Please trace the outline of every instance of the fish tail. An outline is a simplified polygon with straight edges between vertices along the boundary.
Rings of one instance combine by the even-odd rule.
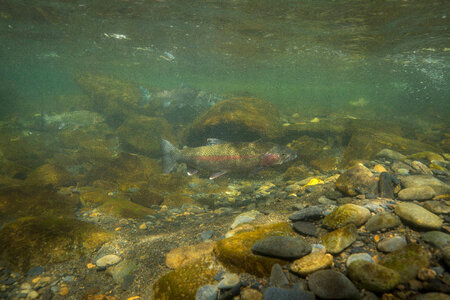
[[[166,174],[171,172],[181,157],[181,153],[179,149],[178,149],[174,146],[168,141],[164,139],[161,139],[161,148],[163,155],[163,173]]]

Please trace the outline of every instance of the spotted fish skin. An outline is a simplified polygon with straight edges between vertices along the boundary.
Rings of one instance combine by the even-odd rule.
[[[168,173],[175,167],[176,163],[185,163],[189,167],[196,170],[207,170],[222,175],[229,172],[250,172],[260,168],[273,166],[282,164],[294,159],[298,156],[295,151],[283,146],[272,143],[260,142],[261,141],[246,143],[242,142],[238,143],[233,143],[221,142],[210,145],[180,150],[176,148],[166,140],[162,140],[161,144],[163,153],[163,172]],[[219,177],[213,175],[212,178]]]

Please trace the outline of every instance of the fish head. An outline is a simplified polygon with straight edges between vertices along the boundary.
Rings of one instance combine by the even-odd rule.
[[[270,150],[264,154],[262,161],[262,166],[267,166],[280,165],[289,161],[293,160],[297,158],[297,152],[289,148],[282,146],[277,145],[273,147]]]

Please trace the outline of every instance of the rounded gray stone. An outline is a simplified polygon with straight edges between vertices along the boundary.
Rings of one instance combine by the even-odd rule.
[[[359,299],[359,291],[349,279],[343,274],[339,272],[332,270],[322,270],[314,273],[309,277],[308,284],[309,289],[316,295],[322,299]]]
[[[216,300],[218,295],[218,287],[215,285],[206,285],[199,288],[196,293],[195,300]]]
[[[408,203],[404,202],[397,205],[395,209],[395,213],[403,220],[413,225],[426,229],[440,229],[442,226],[443,220],[436,215],[422,207],[413,203]]]
[[[366,230],[370,232],[375,232],[379,230],[382,230],[399,226],[401,223],[400,218],[396,215],[392,213],[388,212],[383,212],[375,215],[370,218],[365,225]]]
[[[450,235],[446,233],[438,231],[428,231],[430,232],[423,233],[422,236],[425,241],[429,243],[438,248],[441,248],[450,243]]]
[[[398,194],[399,199],[404,200],[427,200],[432,198],[435,194],[434,190],[432,187],[428,186],[418,186],[416,187],[412,187],[406,188],[401,190]]]
[[[380,241],[377,245],[377,247],[380,251],[385,252],[392,252],[400,249],[406,246],[408,244],[407,243],[404,237],[396,236],[392,237],[388,237]]]
[[[311,245],[302,238],[298,237],[280,236],[271,236],[258,241],[252,245],[252,252],[256,254],[280,258],[289,259],[294,259],[302,257],[307,254],[311,252]]]
[[[348,268],[350,265],[350,264],[358,260],[361,260],[373,263],[375,263],[375,262],[371,256],[367,253],[356,253],[352,254],[347,258],[346,265]]]

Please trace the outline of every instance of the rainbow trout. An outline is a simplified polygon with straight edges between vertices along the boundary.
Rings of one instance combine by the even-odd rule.
[[[213,172],[209,179],[214,179],[229,172],[251,172],[266,167],[283,164],[296,158],[297,154],[294,150],[272,143],[258,142],[243,143],[245,142],[235,143],[226,142],[216,139],[208,139],[208,145],[194,148],[186,148],[182,150],[178,149],[166,140],[162,139],[161,144],[163,155],[163,173],[168,173],[174,168],[177,163],[186,163],[189,169],[188,174],[191,175],[196,173],[199,169]]]

